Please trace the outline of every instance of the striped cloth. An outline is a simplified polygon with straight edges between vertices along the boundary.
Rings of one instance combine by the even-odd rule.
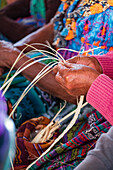
[[[15,170],[26,169],[26,168],[30,163],[41,155],[52,143],[58,136],[58,134],[56,131],[53,137],[50,141],[42,143],[31,143],[32,139],[34,135],[33,135],[35,130],[37,129],[39,130],[47,125],[50,121],[48,118],[41,116],[43,117],[35,118],[31,119],[23,123],[18,130],[16,134],[16,152],[14,162],[14,168]],[[32,137],[31,135],[32,133]]]
[[[43,170],[48,169],[46,170],[59,169],[63,169],[70,170],[70,168],[73,169],[86,157],[88,151],[94,148],[95,144],[97,140],[100,136],[101,134],[105,133],[110,129],[111,125],[105,119],[105,118],[100,115],[100,113],[94,110],[92,113],[88,113],[84,115],[81,116],[77,121],[75,125],[55,146],[52,151],[51,151],[34,164],[31,168],[28,169],[32,170],[39,169]],[[22,152],[24,158],[26,154],[26,149],[28,154],[28,148],[30,148],[31,149],[29,144],[29,147],[25,148],[23,148]],[[32,155],[38,155],[38,151],[37,154],[32,149]],[[64,129],[63,126],[62,127],[59,131],[60,134],[63,130]],[[31,160],[32,163],[35,160],[33,159],[37,159],[38,156]],[[19,150],[20,150],[19,145],[17,145],[18,149]],[[28,157],[26,157],[26,160],[28,160]],[[17,136],[17,140],[18,142],[18,138]],[[23,162],[24,164],[26,163],[24,162]],[[21,166],[21,164],[18,165]],[[24,145],[25,147],[25,142]]]

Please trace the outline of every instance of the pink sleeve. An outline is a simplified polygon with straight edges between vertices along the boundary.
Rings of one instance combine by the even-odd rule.
[[[109,78],[109,77],[104,74],[101,74],[101,75],[97,77],[97,78],[93,83],[90,88],[87,94],[86,98],[89,104],[90,104],[104,116],[113,126],[113,80]]]
[[[94,57],[98,60],[102,67],[103,71],[104,74],[108,76],[112,79],[113,79],[113,51],[109,52],[106,54],[103,55],[91,56]]]

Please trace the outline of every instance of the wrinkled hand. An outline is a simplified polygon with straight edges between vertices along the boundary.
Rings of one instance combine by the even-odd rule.
[[[75,64],[66,62],[64,65],[60,63],[58,65],[55,69],[54,72],[56,73],[55,77],[56,79],[59,83],[70,95],[78,97],[78,96],[82,95],[86,95],[90,87],[94,80],[98,77],[100,73],[98,72],[94,69],[88,66],[87,66],[80,64]],[[56,72],[57,70],[57,74]]]
[[[95,69],[100,73],[104,72],[102,71],[102,67],[101,66],[96,58],[89,56],[91,57],[79,55],[77,56],[76,56],[66,61],[70,62],[68,63],[73,63],[85,65],[91,67]]]
[[[10,42],[0,41],[0,77],[2,75],[6,68],[10,68],[14,62],[19,53],[19,52],[20,51],[13,47],[13,46]]]

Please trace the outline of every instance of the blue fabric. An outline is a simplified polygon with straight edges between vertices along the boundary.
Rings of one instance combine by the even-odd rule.
[[[100,54],[106,53],[109,51],[113,50],[113,6],[106,6],[106,10],[102,12],[97,12],[95,7],[94,12],[95,14],[86,15],[84,14],[83,16],[83,9],[85,9],[85,7],[81,8],[81,4],[79,7],[75,7],[76,1],[76,0],[64,11],[66,11],[62,20],[62,15],[60,18],[60,14],[62,14],[64,7],[64,6],[67,1],[62,3],[59,8],[59,13],[54,22],[55,25],[54,28],[56,32],[56,35],[54,40],[54,44],[60,48],[64,47],[68,49],[78,50],[81,54],[86,55]],[[74,13],[73,10],[75,10],[75,14],[78,9],[80,9],[80,13],[75,17],[75,15],[71,18],[68,17],[70,11]],[[69,30],[72,30],[74,34],[74,37],[69,39],[70,40],[66,39]],[[71,28],[71,26],[70,26],[73,22],[77,23],[75,28]],[[102,2],[100,1],[93,3],[93,0],[92,2],[93,4],[98,3],[99,6]],[[108,4],[107,0],[103,5],[102,8],[104,8],[104,6]],[[69,19],[71,23],[67,25],[66,23],[68,19]],[[90,52],[85,52],[90,49],[94,50]],[[89,12],[91,10],[90,6],[89,8]],[[86,5],[88,8],[87,4]]]
[[[17,108],[13,116],[13,117],[16,127],[18,127],[25,121],[31,118],[40,116],[41,114],[46,112],[47,106],[46,101],[42,100],[40,92],[38,88],[36,86],[34,89],[33,87],[23,99]],[[21,76],[16,77],[7,91],[5,95],[6,100],[11,102],[12,106],[16,103],[18,99],[21,95],[24,90],[28,85],[30,83],[27,79],[20,75]],[[6,76],[6,74],[4,74],[1,79],[0,81],[0,85],[1,87],[3,83]],[[14,70],[11,74],[11,77],[14,73]]]

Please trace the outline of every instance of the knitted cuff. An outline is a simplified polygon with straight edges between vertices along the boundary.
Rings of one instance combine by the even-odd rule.
[[[106,54],[101,56],[102,55],[92,56],[94,57],[98,60],[102,68],[104,74],[105,74],[111,78],[112,80],[113,78],[113,52],[110,52]]]
[[[113,80],[110,79],[110,78],[103,74],[101,74],[101,75],[97,77],[97,78],[93,83],[90,88],[87,94],[86,98],[89,104],[90,104],[102,114],[113,126]]]

